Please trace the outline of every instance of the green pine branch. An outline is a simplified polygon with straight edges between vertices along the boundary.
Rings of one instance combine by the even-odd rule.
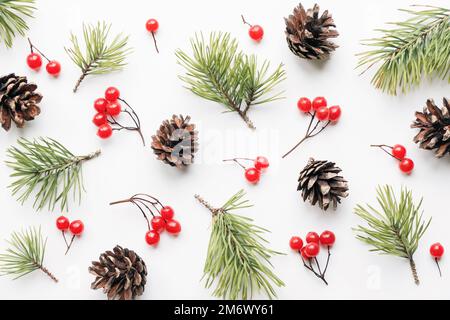
[[[273,72],[269,72],[270,63],[266,60],[260,65],[255,55],[246,55],[238,50],[238,44],[236,39],[232,39],[228,33],[211,33],[207,43],[202,35],[197,35],[190,41],[194,55],[190,56],[182,50],[176,50],[177,62],[186,69],[186,74],[180,77],[186,84],[186,88],[202,98],[222,104],[227,108],[227,112],[236,112],[251,129],[255,128],[247,114],[251,107],[275,101],[282,98],[282,92],[269,95],[286,77],[281,63]]]
[[[422,10],[400,10],[413,16],[406,21],[389,23],[395,27],[391,29],[381,29],[375,30],[382,33],[382,37],[365,40],[362,44],[371,48],[370,50],[360,53],[357,68],[365,67],[363,73],[376,65],[380,65],[372,80],[372,84],[377,88],[395,96],[400,89],[403,94],[419,84],[424,78],[439,77],[450,82],[450,9],[428,6],[421,6]]]
[[[25,18],[29,17],[33,18],[33,13],[36,9],[34,6],[36,0],[0,0],[0,41],[5,43],[6,47],[10,48],[12,47],[14,38],[18,35],[25,36],[25,32],[29,29],[27,24]]]
[[[129,37],[119,34],[110,40],[110,33],[111,25],[104,22],[99,22],[95,25],[83,24],[83,34],[84,50],[81,46],[77,36],[72,33],[70,39],[72,44],[72,48],[65,48],[72,61],[80,68],[82,73],[73,91],[76,92],[85,78],[90,75],[99,75],[121,70],[127,63],[125,62],[127,55],[132,51],[128,46]]]
[[[397,199],[392,187],[386,186],[377,190],[378,197],[377,198],[381,211],[369,205],[366,208],[358,204],[355,210],[355,214],[367,222],[367,226],[359,226],[355,230],[357,233],[357,239],[373,247],[372,252],[378,252],[407,259],[409,261],[413,276],[416,284],[420,284],[413,256],[418,247],[420,240],[428,228],[432,219],[424,220],[421,210],[422,200],[416,205],[414,203],[411,191],[405,189],[401,191],[400,199]]]
[[[12,277],[15,280],[38,270],[42,271],[54,281],[58,282],[54,275],[49,272],[43,265],[44,261],[46,242],[42,236],[40,228],[29,228],[28,230],[12,233],[11,238],[8,242],[10,246],[6,251],[6,253],[0,254],[0,275],[3,276],[7,275]]]
[[[74,200],[81,201],[81,194],[84,189],[83,185],[82,166],[84,162],[92,159],[100,155],[100,150],[94,153],[86,156],[76,156],[58,142],[49,138],[41,138],[32,141],[22,138],[18,140],[18,147],[12,147],[7,150],[7,156],[13,160],[5,163],[14,170],[11,176],[15,181],[9,186],[12,190],[13,195],[19,195],[18,199],[22,204],[27,201],[31,194],[35,193],[35,198],[33,207],[41,211],[47,204],[49,210],[53,210],[59,202],[62,211],[68,210],[69,204],[69,197],[72,191]]]
[[[216,287],[214,291],[214,296],[235,300],[240,298],[244,300],[251,299],[254,292],[263,290],[269,298],[277,297],[273,285],[284,286],[283,282],[273,273],[270,257],[281,253],[266,248],[267,241],[262,237],[267,230],[254,225],[252,219],[234,214],[234,211],[250,207],[248,200],[243,200],[245,193],[242,189],[219,209],[215,209],[199,196],[195,196],[198,201],[210,210],[213,216],[213,227],[208,249],[204,272],[204,278],[206,278],[206,288],[211,288],[216,282]]]

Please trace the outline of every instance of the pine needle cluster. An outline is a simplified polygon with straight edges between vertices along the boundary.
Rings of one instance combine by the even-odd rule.
[[[36,9],[34,6],[36,0],[0,0],[0,41],[4,42],[7,47],[12,47],[14,38],[18,35],[25,36],[25,32],[28,30],[28,26],[24,18],[33,17],[33,13]]]

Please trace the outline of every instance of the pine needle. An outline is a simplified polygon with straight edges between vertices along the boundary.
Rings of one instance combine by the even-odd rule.
[[[25,36],[25,32],[29,29],[27,24],[24,18],[28,17],[33,18],[33,13],[36,9],[34,6],[36,0],[0,0],[0,41],[3,41],[8,48],[12,47],[14,38],[18,35]]]
[[[372,84],[377,88],[392,95],[396,95],[400,89],[403,94],[421,83],[424,78],[430,78],[434,76],[450,81],[450,9],[429,6],[419,6],[423,10],[400,10],[413,16],[406,21],[390,23],[395,28],[375,30],[383,33],[380,38],[364,40],[363,44],[373,49],[358,54],[359,58],[357,68],[366,67],[363,73],[375,66],[381,64],[372,80]]]

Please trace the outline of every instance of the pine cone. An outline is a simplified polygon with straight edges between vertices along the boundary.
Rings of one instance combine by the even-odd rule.
[[[339,175],[342,170],[334,165],[335,163],[324,161],[316,161],[311,158],[308,164],[300,174],[298,191],[302,191],[302,197],[305,202],[308,199],[313,206],[317,203],[322,210],[327,211],[330,205],[333,204],[333,208],[336,210],[338,203],[341,203],[341,198],[346,198],[348,195],[348,183],[343,177]]]
[[[19,77],[14,74],[10,74],[0,78],[0,122],[4,130],[9,131],[11,127],[11,122],[15,123],[16,127],[23,128],[26,121],[30,121],[40,114],[40,109],[37,104],[41,102],[42,98],[42,95],[36,92],[37,85],[28,82],[26,77]]]
[[[152,148],[158,159],[171,166],[181,168],[185,167],[193,163],[194,159],[194,155],[198,149],[198,133],[195,129],[195,124],[188,124],[191,118],[188,116],[186,117],[173,115],[172,119],[164,121],[157,132],[153,137]]]
[[[142,295],[145,289],[147,272],[145,263],[134,251],[117,246],[112,251],[107,251],[99,256],[99,262],[92,262],[92,266],[89,268],[89,272],[95,276],[95,280],[91,285],[92,290],[103,289],[109,300],[133,300],[137,297]]]
[[[285,18],[286,26],[287,26],[286,31],[287,41],[290,49],[293,53],[301,58],[319,60],[328,57],[331,52],[334,50],[339,47],[327,39],[331,38],[335,38],[340,34],[334,29],[330,29],[336,27],[332,17],[326,9],[319,18],[319,7],[316,3],[313,9],[305,10],[301,3],[294,10],[293,15],[290,15],[289,18]]]
[[[441,158],[450,153],[450,102],[447,98],[443,98],[443,108],[438,108],[432,99],[427,100],[427,105],[422,112],[416,112],[416,120],[411,127],[420,129],[419,134],[414,138],[414,142],[419,144],[421,149],[432,150],[436,150],[436,157]]]

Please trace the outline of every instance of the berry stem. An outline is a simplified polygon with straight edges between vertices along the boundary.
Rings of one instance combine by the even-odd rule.
[[[328,269],[329,264],[331,256],[331,248],[332,247],[328,246],[327,251],[328,251],[328,255],[325,268],[323,274],[322,274],[325,278],[326,273]]]
[[[66,245],[67,248],[69,246],[65,235],[65,231],[64,230],[60,231],[62,232],[63,238]]]
[[[46,55],[41,52],[38,48],[33,45],[30,39],[31,38],[27,38],[30,46],[30,49],[31,53],[34,53],[34,49],[35,50],[43,57],[49,62],[51,61],[50,59],[46,57]]]
[[[47,268],[41,265],[37,265],[38,268],[48,276],[56,283],[60,282],[59,281]]]
[[[118,100],[125,104],[125,105],[129,108],[123,111],[124,112],[129,115],[129,116],[132,120],[135,126],[125,126],[121,124],[112,116],[111,115],[109,120],[108,121],[111,125],[115,125],[118,126],[112,129],[115,131],[119,131],[123,130],[134,131],[138,132],[142,140],[144,147],[145,145],[145,140],[143,134],[142,135],[141,124],[140,119],[137,114],[131,106],[124,100],[120,98]]]
[[[69,245],[67,247],[67,251],[66,249],[65,255],[67,255],[71,248],[75,238],[77,237],[74,235],[73,235]]]
[[[440,276],[441,277],[442,277],[442,273],[439,263],[439,259],[437,258],[435,258],[435,260]]]
[[[329,285],[325,278],[325,274],[320,272],[320,267],[317,258],[314,258],[315,261],[319,270],[319,272],[317,272],[314,268],[312,263],[312,259],[308,259],[309,265],[306,262],[301,254],[301,252],[299,252],[303,263],[305,268],[309,270],[317,277],[323,281],[327,286]]]
[[[387,148],[392,150],[393,148],[394,147],[390,146],[382,144],[383,145],[371,145],[371,147],[375,148],[379,148],[390,156],[397,160],[401,161],[401,160],[392,155],[393,154],[385,149]]]
[[[247,22],[242,14],[241,15],[241,16],[243,23],[249,26],[249,27],[253,27],[253,25]]]
[[[157,53],[159,54],[159,51],[156,38],[155,36],[155,32],[151,31],[153,32],[151,32],[155,47]]]
[[[222,161],[225,162],[234,162],[239,165],[239,166],[245,170],[247,169],[246,167],[239,162],[239,160],[251,161],[255,161],[254,159],[244,158],[236,158],[232,159],[227,159]]]

